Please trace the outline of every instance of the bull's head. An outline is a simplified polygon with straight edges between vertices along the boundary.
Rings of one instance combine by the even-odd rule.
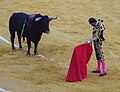
[[[37,27],[43,32],[45,33],[49,33],[50,32],[49,27],[49,18],[46,16],[38,15],[35,19]]]
[[[49,33],[50,32],[49,25],[49,21],[51,21],[53,19],[57,19],[57,17],[47,16],[41,16],[41,15],[35,19],[36,22],[40,22],[40,25],[43,27],[41,27],[44,33]]]

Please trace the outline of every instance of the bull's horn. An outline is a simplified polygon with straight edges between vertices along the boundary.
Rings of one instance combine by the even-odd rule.
[[[51,16],[48,16],[50,20],[53,19],[57,19],[56,15],[55,17]]]
[[[41,20],[41,17],[39,17],[34,20],[36,21]]]

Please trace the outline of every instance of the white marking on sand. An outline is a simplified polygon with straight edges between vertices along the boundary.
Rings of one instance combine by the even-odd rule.
[[[0,36],[0,40],[1,40],[6,43],[11,45],[11,42],[2,36]],[[20,47],[16,45],[15,45],[14,46],[18,48]]]
[[[12,92],[5,89],[1,88],[0,88],[0,92]]]
[[[0,36],[0,40],[1,40],[6,43],[11,45],[11,42],[2,36]],[[45,59],[47,59],[47,57],[41,54],[39,54],[35,56],[41,57]],[[64,67],[69,68],[69,66],[61,63],[56,62],[58,63],[58,64],[63,66]],[[55,61],[52,59],[50,59],[50,61]],[[19,48],[16,44],[15,47]],[[1,92],[1,89],[0,91]],[[6,92],[7,92],[7,91],[6,90]]]
[[[117,55],[113,54],[112,50],[109,48],[107,43],[106,42],[105,40],[104,42],[107,49],[113,58],[114,57],[119,57]]]
[[[45,59],[47,57],[43,56],[45,55],[39,54],[35,56],[41,57]]]

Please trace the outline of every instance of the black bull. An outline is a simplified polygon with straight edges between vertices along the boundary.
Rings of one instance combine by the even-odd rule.
[[[17,32],[19,44],[19,47],[20,49],[23,48],[21,42],[21,37],[26,37],[27,41],[28,51],[27,50],[27,55],[31,55],[30,50],[31,46],[31,42],[35,43],[34,44],[34,54],[38,54],[37,49],[38,43],[40,40],[43,33],[48,33],[50,32],[49,28],[49,24],[50,20],[58,18],[56,17],[45,16],[38,14],[33,14],[29,15],[25,13],[20,12],[18,13],[12,13],[14,14],[10,17],[9,24],[9,29],[11,37],[12,49],[12,50],[16,50],[14,45],[15,33],[16,32]]]

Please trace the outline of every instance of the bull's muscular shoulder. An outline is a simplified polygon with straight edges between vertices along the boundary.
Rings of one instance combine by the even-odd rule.
[[[38,14],[31,14],[30,16],[29,14],[29,19],[33,19],[32,20],[43,15]]]
[[[29,19],[33,19],[32,20],[34,19],[36,15],[34,14],[30,15],[29,14]]]

